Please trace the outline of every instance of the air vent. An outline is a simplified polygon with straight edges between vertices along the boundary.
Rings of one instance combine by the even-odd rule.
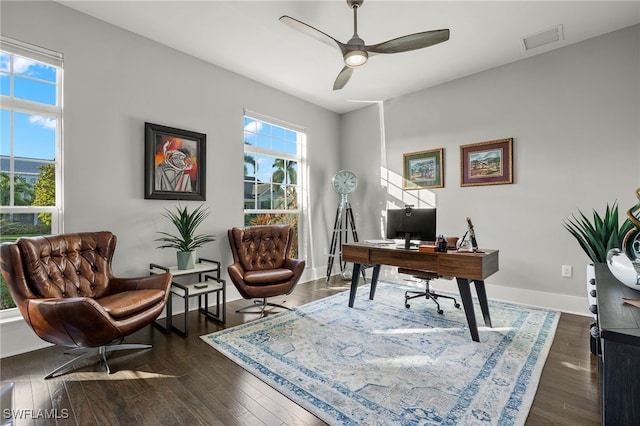
[[[522,38],[522,42],[525,50],[527,51],[547,44],[557,42],[563,40],[563,28],[561,24],[557,26],[552,28],[538,33],[527,36]]]

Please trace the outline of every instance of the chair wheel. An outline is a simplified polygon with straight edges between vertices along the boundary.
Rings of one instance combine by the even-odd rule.
[[[454,307],[459,309],[461,306],[459,303],[455,303],[454,306]]]
[[[406,303],[405,304],[405,308],[410,308],[410,304]]]
[[[440,308],[437,312],[438,314],[443,315],[443,310],[441,309]]]

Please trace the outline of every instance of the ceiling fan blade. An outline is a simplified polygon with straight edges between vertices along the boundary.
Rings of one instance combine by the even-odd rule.
[[[365,46],[365,50],[371,53],[380,53],[384,54],[404,52],[428,47],[449,40],[449,29],[442,29],[440,30],[436,30],[417,33],[400,37],[374,45],[369,46]]]
[[[345,66],[340,72],[337,77],[334,83],[333,90],[339,90],[343,88],[351,78],[354,69],[347,66]]]
[[[283,15],[278,19],[283,23],[297,31],[312,37],[330,46],[335,47],[337,46],[344,54],[345,45],[327,34],[303,22],[289,16]]]

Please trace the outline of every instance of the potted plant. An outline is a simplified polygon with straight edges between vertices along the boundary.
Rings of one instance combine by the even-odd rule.
[[[613,206],[607,206],[603,217],[594,210],[592,223],[582,212],[578,211],[580,216],[579,219],[574,215],[572,220],[564,223],[564,227],[575,237],[582,248],[589,257],[595,263],[604,263],[607,259],[607,254],[610,249],[616,248],[620,249],[625,235],[634,226],[628,218],[619,228],[618,223],[618,210],[617,203],[614,202]]]
[[[196,235],[196,231],[198,227],[209,214],[208,209],[201,205],[191,212],[185,207],[178,205],[174,211],[167,209],[163,215],[171,221],[177,230],[177,236],[166,232],[157,231],[164,236],[155,240],[164,243],[157,248],[174,248],[178,250],[177,257],[178,269],[182,270],[194,268],[196,256],[196,248],[200,247],[206,243],[215,241],[215,236],[211,234],[206,234]]]

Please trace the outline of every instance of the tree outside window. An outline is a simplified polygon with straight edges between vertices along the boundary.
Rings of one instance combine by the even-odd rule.
[[[244,226],[250,226],[276,224],[289,224],[294,230],[294,241],[291,256],[298,257],[298,225],[300,212],[299,193],[300,195],[299,166],[301,161],[300,146],[305,136],[303,132],[291,129],[249,116],[245,116],[244,121],[245,148],[244,159]]]

